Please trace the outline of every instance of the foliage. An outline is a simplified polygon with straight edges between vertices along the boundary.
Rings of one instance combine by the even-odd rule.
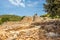
[[[22,20],[25,16],[24,16],[20,19]]]
[[[21,16],[11,15],[0,15],[0,24],[1,24],[8,21],[18,21],[22,20],[22,17]]]
[[[40,17],[50,17],[50,14],[43,14],[45,15],[41,15]]]
[[[60,16],[60,0],[46,0],[46,3],[44,5],[45,11],[50,14],[50,15],[53,19],[56,15]]]
[[[39,17],[44,17],[55,18],[60,18],[60,16],[58,15],[52,17],[49,13],[42,15]]]
[[[1,21],[4,22],[9,21],[9,18],[2,18]]]

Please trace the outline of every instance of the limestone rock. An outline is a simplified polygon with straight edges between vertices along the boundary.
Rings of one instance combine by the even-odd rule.
[[[24,20],[16,22],[9,21],[11,22],[6,22],[1,25],[0,26],[0,40],[60,40],[60,19],[53,19],[45,17],[40,17],[36,15],[34,17],[30,17],[28,16],[22,19]]]
[[[39,40],[39,28],[31,28],[29,29],[17,30],[16,31],[14,30],[6,32],[6,30],[4,34],[4,30],[3,32],[2,30],[3,34],[1,32],[0,34],[0,38],[3,40]]]

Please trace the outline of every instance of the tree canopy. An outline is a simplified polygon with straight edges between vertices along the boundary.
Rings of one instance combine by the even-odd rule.
[[[60,15],[60,0],[46,0],[46,3],[44,4],[45,12],[48,12],[46,13],[50,14],[51,17],[54,17],[58,15],[59,17]]]

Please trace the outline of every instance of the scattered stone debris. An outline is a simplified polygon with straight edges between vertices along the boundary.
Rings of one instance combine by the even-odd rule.
[[[60,19],[53,19],[45,17],[40,17],[36,15],[35,15],[32,17],[26,16],[28,17],[23,18],[23,20],[19,22],[6,22],[1,25],[0,26],[0,40],[60,40]]]

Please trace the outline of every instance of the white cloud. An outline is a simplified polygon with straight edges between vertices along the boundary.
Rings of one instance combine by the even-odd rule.
[[[30,0],[25,1],[27,0],[9,0],[9,2],[10,2],[14,5],[18,6],[19,8],[19,6],[24,7],[28,6],[29,7],[33,7],[38,5],[39,1],[35,1],[33,2]]]
[[[27,4],[27,6],[32,7],[36,6],[39,2],[35,1],[37,2],[32,2]]]
[[[25,3],[24,2],[25,0],[9,0],[9,2],[10,2],[14,5],[18,6],[25,7]],[[22,1],[23,1],[23,2],[22,2]]]

